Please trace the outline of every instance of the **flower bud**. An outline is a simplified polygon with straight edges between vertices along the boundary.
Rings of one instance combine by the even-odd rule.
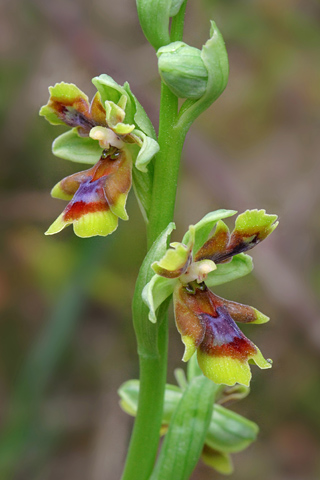
[[[163,81],[170,89],[174,94],[181,98],[187,98],[196,99],[202,96],[206,90],[208,78],[208,72],[202,59],[200,50],[190,46],[182,42],[175,42],[160,48],[157,53],[158,59],[158,66],[160,75]]]

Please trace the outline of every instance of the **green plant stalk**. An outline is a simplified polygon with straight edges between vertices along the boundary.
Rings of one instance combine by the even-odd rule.
[[[138,409],[122,480],[148,480],[153,470],[159,442],[167,368],[168,333],[167,318],[168,301],[159,309],[158,322],[155,326],[148,320],[148,309],[139,309],[133,305],[133,319],[137,340],[139,357],[140,377],[140,388]],[[161,93],[158,142],[160,146],[160,150],[155,159],[152,199],[147,232],[148,240],[148,249],[159,235],[173,219],[181,154],[185,137],[184,133],[176,127],[178,112],[178,99],[162,82]],[[172,19],[171,36],[172,41],[182,39],[184,18],[186,3],[185,1],[178,15]],[[156,342],[159,349],[152,355],[144,354],[144,348],[146,325],[148,330],[148,336]],[[138,328],[142,321],[145,329]],[[144,336],[139,335],[140,330],[144,330]]]

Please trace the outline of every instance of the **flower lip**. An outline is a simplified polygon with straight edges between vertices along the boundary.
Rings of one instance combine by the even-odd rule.
[[[73,222],[75,233],[82,237],[98,235],[106,236],[117,228],[118,217],[124,220],[128,220],[125,204],[131,185],[132,179],[131,175],[132,163],[130,152],[125,149],[119,150],[112,147],[109,151],[105,151],[96,165],[87,171],[83,171],[65,178],[54,187],[52,193],[54,197],[70,201],[63,212],[51,226],[46,233],[51,234],[57,233]]]
[[[233,317],[243,320],[242,315],[245,308],[250,308],[234,302],[229,302],[216,296],[206,287],[205,283],[199,284],[193,282],[185,286],[180,283],[175,289],[174,294],[175,319],[178,330],[182,336],[182,340],[185,345],[184,361],[188,361],[196,350],[199,364],[204,375],[211,379],[216,383],[230,385],[237,383],[249,386],[251,375],[249,364],[249,360],[253,360],[260,368],[270,368],[270,362],[264,359],[260,351],[242,332],[235,322]],[[236,305],[239,305],[239,312],[236,311]],[[251,311],[257,316],[255,309]]]

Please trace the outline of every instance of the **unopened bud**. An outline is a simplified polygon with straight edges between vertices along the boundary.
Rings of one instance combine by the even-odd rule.
[[[158,66],[160,75],[163,81],[170,89],[174,94],[181,98],[187,98],[196,99],[201,97],[206,92],[208,77],[208,72],[201,57],[201,51],[182,42],[175,42],[160,48],[157,53],[158,59]]]

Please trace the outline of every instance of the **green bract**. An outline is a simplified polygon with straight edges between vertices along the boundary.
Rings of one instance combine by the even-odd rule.
[[[190,98],[184,102],[179,113],[179,124],[181,124],[188,128],[194,120],[216,100],[222,93],[226,87],[229,75],[229,68],[228,57],[223,38],[214,21],[211,21],[210,38],[201,49],[201,58],[207,72],[207,78],[205,92],[197,99]]]
[[[161,47],[170,43],[170,37],[169,28],[170,18],[178,14],[179,11],[184,0],[137,0],[137,8],[141,27],[147,39],[156,50]]]
[[[175,42],[160,48],[157,53],[158,59],[158,67],[160,75],[162,79],[174,94],[181,98],[190,98],[195,99],[200,97],[205,93],[208,77],[208,72],[201,57],[201,51],[182,42]]]

